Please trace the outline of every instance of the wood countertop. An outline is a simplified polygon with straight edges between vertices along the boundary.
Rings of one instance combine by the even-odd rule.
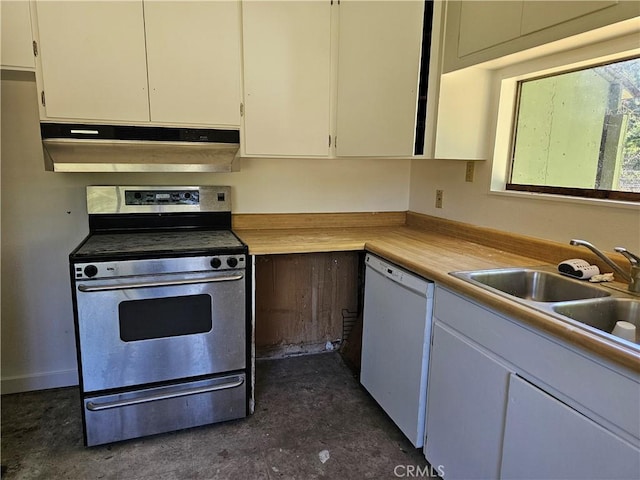
[[[586,330],[452,276],[448,274],[455,271],[513,267],[552,266],[558,263],[557,255],[562,259],[581,257],[595,263],[589,256],[587,250],[577,250],[571,255],[573,247],[531,238],[531,249],[525,237],[459,224],[452,229],[453,222],[445,221],[445,230],[439,224],[429,225],[424,224],[433,221],[433,217],[420,216],[401,225],[385,225],[350,227],[346,226],[309,228],[245,229],[235,230],[236,234],[248,245],[250,254],[257,255],[367,250],[437,283],[472,299],[496,311],[516,319],[625,367],[634,372],[640,373],[640,352],[634,349],[599,336]],[[510,249],[495,247],[509,246],[510,242],[518,253]],[[512,243],[507,237],[495,241],[496,236],[513,237]],[[553,254],[549,254],[552,250],[561,250]]]

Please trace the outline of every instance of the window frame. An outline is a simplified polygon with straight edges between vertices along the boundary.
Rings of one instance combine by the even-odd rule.
[[[595,42],[581,42],[579,36],[567,43],[549,44],[534,50],[530,55],[516,55],[508,61],[484,63],[484,68],[492,69],[494,106],[491,123],[494,128],[492,133],[493,141],[491,175],[489,194],[515,196],[572,202],[606,204],[636,208],[640,202],[640,194],[633,192],[526,185],[510,183],[517,116],[519,82],[552,76],[634,58],[640,56],[636,32],[629,34],[628,31],[621,31],[619,36],[608,37],[596,36],[588,39]]]
[[[611,59],[607,61],[595,61],[591,64],[567,69],[541,75],[518,80],[516,86],[514,112],[510,144],[509,167],[505,189],[509,191],[515,191],[547,194],[610,200],[618,200],[634,202],[640,202],[640,192],[633,192],[614,190],[568,187],[532,184],[511,183],[515,158],[515,153],[522,87],[525,82],[539,80],[590,69],[634,59],[640,60],[640,54]]]

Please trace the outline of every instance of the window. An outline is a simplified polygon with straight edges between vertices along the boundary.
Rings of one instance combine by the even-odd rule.
[[[507,190],[514,190],[608,199],[640,201],[640,58],[633,58],[574,71],[520,81],[517,88],[516,124],[511,153],[511,167]]]

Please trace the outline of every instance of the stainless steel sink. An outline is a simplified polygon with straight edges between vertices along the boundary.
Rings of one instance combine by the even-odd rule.
[[[614,342],[622,343],[640,351],[640,344],[619,338],[611,333],[617,321],[624,320],[637,326],[636,342],[640,342],[640,297],[636,297],[611,285],[606,286],[591,284],[559,274],[553,267],[528,267],[470,271],[451,272],[452,276],[465,280],[470,283],[548,315],[554,318],[571,324]]]
[[[626,321],[635,325],[639,333],[640,331],[640,300],[625,298],[607,298],[588,301],[574,302],[555,305],[552,308],[554,312],[595,328],[604,332],[610,333],[614,328],[617,321]]]
[[[539,302],[556,302],[607,297],[610,293],[598,287],[582,283],[578,280],[572,279],[553,272],[529,268],[515,268],[509,269],[486,270],[467,272],[454,272],[453,275],[484,287],[489,287],[505,294],[523,299]]]

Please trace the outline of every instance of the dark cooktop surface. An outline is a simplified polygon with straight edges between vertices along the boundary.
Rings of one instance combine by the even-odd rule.
[[[246,247],[230,230],[190,230],[188,231],[165,231],[110,233],[92,233],[72,254],[72,258],[82,258],[97,257],[112,260],[131,257],[175,256],[195,254],[220,254],[233,251],[241,251]]]

